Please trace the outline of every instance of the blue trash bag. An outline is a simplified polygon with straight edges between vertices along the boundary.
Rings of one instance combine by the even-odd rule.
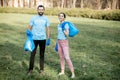
[[[56,42],[55,49],[56,52],[58,52],[58,42]]]
[[[29,51],[32,52],[33,51],[35,47],[32,37],[33,36],[31,31],[30,30],[26,30],[27,39],[25,43],[24,48],[25,51]]]
[[[66,22],[62,23],[62,29],[64,29],[65,24],[68,24],[69,28],[69,37],[73,37],[79,33],[80,32],[73,23],[65,21]]]

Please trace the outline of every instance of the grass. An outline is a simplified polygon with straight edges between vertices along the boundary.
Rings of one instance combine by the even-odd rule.
[[[72,17],[67,17],[67,20],[73,22],[80,30],[80,34],[73,38],[69,38],[70,54],[75,70],[76,78],[73,80],[119,80],[120,78],[119,73],[120,75],[120,26],[120,22],[116,21],[97,20],[93,19],[82,18],[76,17],[78,18]],[[26,36],[25,32],[29,23],[30,18],[34,15],[23,14],[5,13],[0,13],[0,64],[0,80],[71,80],[70,77],[70,72],[67,65],[66,66],[65,75],[63,76],[58,76],[58,72],[60,71],[59,57],[57,53],[54,50],[55,45],[57,38],[57,28],[56,26],[59,22],[57,16],[48,16],[51,22],[51,45],[48,47],[46,47],[45,58],[45,76],[40,76],[39,73],[39,57],[38,50],[36,55],[35,62],[34,71],[32,75],[28,76],[26,75],[27,69],[28,71],[30,53],[23,50],[23,46],[25,42],[26,38]]]

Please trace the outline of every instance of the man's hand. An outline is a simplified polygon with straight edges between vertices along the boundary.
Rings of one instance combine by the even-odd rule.
[[[50,44],[50,38],[48,38],[46,44],[48,47]]]

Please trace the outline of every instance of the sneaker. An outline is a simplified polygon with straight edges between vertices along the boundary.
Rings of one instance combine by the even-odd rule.
[[[60,72],[58,75],[61,76],[59,75],[63,75],[65,74]]]
[[[75,78],[75,75],[72,75],[71,78]]]

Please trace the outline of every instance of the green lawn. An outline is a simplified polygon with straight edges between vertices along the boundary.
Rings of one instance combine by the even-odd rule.
[[[97,20],[77,17],[67,17],[67,20],[73,22],[80,30],[80,34],[73,38],[69,38],[70,54],[75,70],[76,78],[73,80],[120,80],[120,22],[116,21]],[[37,52],[35,60],[35,64],[33,74],[29,76],[25,75],[28,69],[30,53],[23,50],[23,46],[25,42],[26,38],[26,36],[25,32],[29,23],[30,18],[34,15],[22,14],[16,14],[10,13],[8,14],[4,13],[0,13],[0,80],[71,80],[70,77],[70,72],[68,66],[66,65],[65,75],[63,76],[58,76],[58,74],[60,70],[59,58],[58,54],[54,51],[55,44],[57,39],[57,27],[56,27],[59,22],[57,16],[47,16],[50,20],[51,24],[51,45],[48,47],[46,47],[45,58],[45,76],[40,76],[39,73],[39,55],[37,50]]]

